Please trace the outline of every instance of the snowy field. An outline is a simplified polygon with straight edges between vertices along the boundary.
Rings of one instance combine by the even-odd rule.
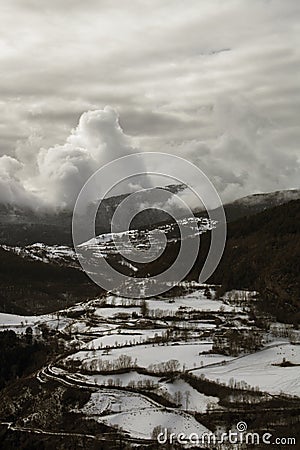
[[[97,338],[89,342],[88,348],[93,348],[97,349],[101,347],[106,348],[104,347],[109,347],[126,345],[131,342],[132,344],[143,342],[147,340],[155,337],[155,335],[160,336],[166,331],[163,329],[141,330],[135,329],[134,331],[128,332],[123,331],[122,329],[120,333],[117,332],[113,334],[109,334],[99,338]]]
[[[90,383],[101,386],[105,385],[108,386],[109,384],[109,380],[111,380],[113,384],[122,386],[127,387],[134,383],[138,386],[138,383],[144,383],[148,381],[152,382],[154,385],[158,385],[160,378],[155,376],[142,374],[141,374],[133,370],[128,372],[120,374],[112,374],[106,375],[96,374],[92,375],[82,374],[78,374],[68,373],[68,379],[84,381]]]
[[[0,327],[3,328],[9,328],[26,326],[31,326],[35,324],[40,318],[42,316],[28,316],[16,315],[12,314],[0,313]]]
[[[205,426],[197,422],[194,417],[180,411],[168,411],[157,408],[158,409],[152,408],[148,409],[143,409],[131,410],[127,412],[105,416],[104,418],[98,418],[99,421],[111,426],[117,425],[133,437],[143,439],[149,439],[152,437],[153,429],[158,426],[169,429],[169,430],[177,435],[181,433],[188,435],[195,433],[200,436],[204,433],[208,433],[209,431]]]
[[[191,309],[199,311],[219,311],[221,307],[225,311],[234,311],[234,309],[234,307],[225,304],[220,300],[214,300],[206,298],[202,291],[196,291],[181,297],[176,297],[172,298],[172,302],[170,304],[169,300],[162,299],[156,300],[152,300],[152,299],[148,301],[148,306],[150,310],[154,310],[159,309],[165,311],[169,311],[176,312],[180,308],[184,308]],[[236,308],[235,310],[239,312],[239,308]]]
[[[108,355],[98,350],[93,355],[91,352],[81,351],[69,357],[68,359],[76,359],[82,360],[82,365],[86,368],[88,367],[91,361],[104,360],[108,360],[112,361],[117,360],[119,356],[125,354],[132,358],[132,362],[136,360],[138,366],[147,368],[152,364],[158,364],[173,359],[179,361],[181,368],[185,365],[185,369],[197,367],[204,365],[218,363],[232,358],[223,355],[213,354],[202,354],[200,353],[210,351],[212,347],[212,343],[204,343],[199,341],[192,343],[184,343],[176,345],[140,345],[131,347],[112,349]]]
[[[177,433],[183,432],[187,434],[194,432],[200,434],[210,431],[207,428],[197,422],[194,417],[187,414],[180,410],[165,408],[153,401],[145,397],[138,394],[121,391],[106,390],[91,394],[91,398],[81,410],[85,414],[93,418],[99,422],[112,426],[119,426],[133,437],[138,438],[150,439],[154,428],[158,426],[169,428],[172,432]]]
[[[213,367],[192,371],[196,375],[204,374],[206,378],[213,380],[219,379],[219,381],[228,384],[230,379],[237,381],[244,381],[249,385],[253,387],[258,386],[260,390],[275,394],[282,392],[287,394],[300,396],[300,366],[288,367],[281,367],[272,365],[282,363],[283,359],[295,364],[300,364],[300,346],[281,343],[274,347],[269,347],[256,353],[235,359],[229,362],[224,366]]]
[[[97,308],[95,313],[97,316],[109,319],[114,317],[121,313],[121,314],[125,314],[129,316],[131,316],[133,312],[138,313],[136,314],[140,313],[140,308],[138,307],[132,307],[132,308],[117,306],[119,307],[105,307]]]
[[[90,399],[84,406],[81,411],[89,415],[99,415],[105,412],[105,414],[119,412],[127,412],[131,410],[147,409],[155,407],[156,408],[160,406],[155,402],[139,394],[120,391],[108,390],[92,393]]]
[[[173,382],[163,381],[158,377],[142,374],[135,371],[130,371],[129,373],[105,375],[68,374],[68,380],[83,381],[100,386],[104,386],[115,385],[121,387],[134,387],[140,389],[148,382],[152,383],[153,390],[158,394],[166,397],[170,400],[177,404],[180,409],[189,411],[204,412],[207,410],[207,405],[212,403],[217,404],[219,400],[217,397],[207,396],[201,393],[200,393],[183,380],[177,379]],[[96,414],[97,409],[97,405],[94,403],[94,414]],[[102,407],[100,406],[100,411],[102,411]]]
[[[7,330],[12,330],[17,333],[25,333],[27,327],[32,327],[35,334],[39,332],[38,326],[43,323],[47,324],[48,327],[54,329],[58,330],[62,330],[70,324],[71,320],[67,318],[61,317],[58,318],[56,314],[51,314],[35,316],[28,316],[0,313],[0,331]]]
[[[209,299],[204,295],[204,291],[200,290],[195,291],[183,296],[176,297],[172,297],[172,300],[163,298],[153,299],[146,300],[150,311],[161,310],[166,312],[170,311],[175,313],[180,308],[184,308],[202,311],[219,311],[221,307],[225,311],[240,311],[240,309],[226,304],[220,300]],[[109,296],[106,301],[108,305],[114,306],[111,311],[115,314],[118,310],[124,312],[130,313],[134,311],[139,312],[140,310],[139,306],[141,301],[137,300],[133,301],[116,296]],[[110,308],[97,308],[97,314],[102,315],[102,310],[108,309]],[[128,305],[136,305],[129,308]],[[127,304],[127,308],[123,307]],[[104,311],[103,315],[107,315]]]
[[[169,394],[173,401],[180,396],[177,394],[180,393],[181,399],[181,403],[180,408],[184,410],[200,412],[206,412],[208,405],[212,403],[217,404],[219,400],[217,397],[207,396],[201,393],[200,393],[183,380],[182,379],[178,379],[171,383],[161,383],[158,392],[166,392]]]

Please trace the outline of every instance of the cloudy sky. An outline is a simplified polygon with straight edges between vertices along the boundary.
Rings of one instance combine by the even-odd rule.
[[[122,155],[138,151],[162,151],[182,156],[200,167],[212,179],[224,202],[251,193],[299,187],[300,97],[299,81],[300,65],[300,2],[296,0],[78,0],[12,0],[1,3],[0,56],[0,201],[34,204],[41,202],[53,205],[72,205],[83,183],[101,165]]]

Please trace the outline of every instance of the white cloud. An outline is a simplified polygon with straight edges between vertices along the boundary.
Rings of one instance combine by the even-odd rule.
[[[120,126],[117,113],[111,107],[106,107],[102,110],[88,111],[81,115],[78,125],[67,138],[65,143],[47,149],[42,147],[35,154],[31,150],[40,142],[38,138],[29,140],[23,146],[19,143],[17,151],[20,160],[5,155],[0,158],[0,176],[6,184],[6,189],[2,191],[1,196],[2,201],[22,204],[26,195],[30,198],[35,200],[32,206],[38,205],[48,207],[72,207],[80,190],[89,177],[99,168],[119,157],[131,154],[136,151],[132,146],[129,138],[125,135]]]
[[[22,169],[22,164],[14,158],[6,155],[0,157],[0,200],[1,202],[15,205],[20,206],[20,205],[25,206],[34,207],[38,204],[34,196],[24,188],[23,184],[18,180],[18,175]]]

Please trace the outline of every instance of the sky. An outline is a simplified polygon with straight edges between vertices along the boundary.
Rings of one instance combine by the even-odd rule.
[[[299,187],[300,44],[300,2],[295,0],[87,0],[11,0],[0,5],[0,201],[20,205],[62,207],[72,207],[83,184],[98,168],[118,157],[138,152],[166,152],[184,158],[198,166],[214,184],[224,203],[252,193]]]

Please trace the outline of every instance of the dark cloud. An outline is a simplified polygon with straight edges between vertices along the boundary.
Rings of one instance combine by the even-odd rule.
[[[120,124],[126,133],[135,136],[143,135],[147,136],[167,134],[171,136],[176,131],[177,133],[180,129],[182,132],[193,129],[193,127],[199,128],[201,124],[200,120],[185,119],[179,115],[177,116],[174,114],[159,112],[126,109],[126,107],[121,109],[121,115]]]

